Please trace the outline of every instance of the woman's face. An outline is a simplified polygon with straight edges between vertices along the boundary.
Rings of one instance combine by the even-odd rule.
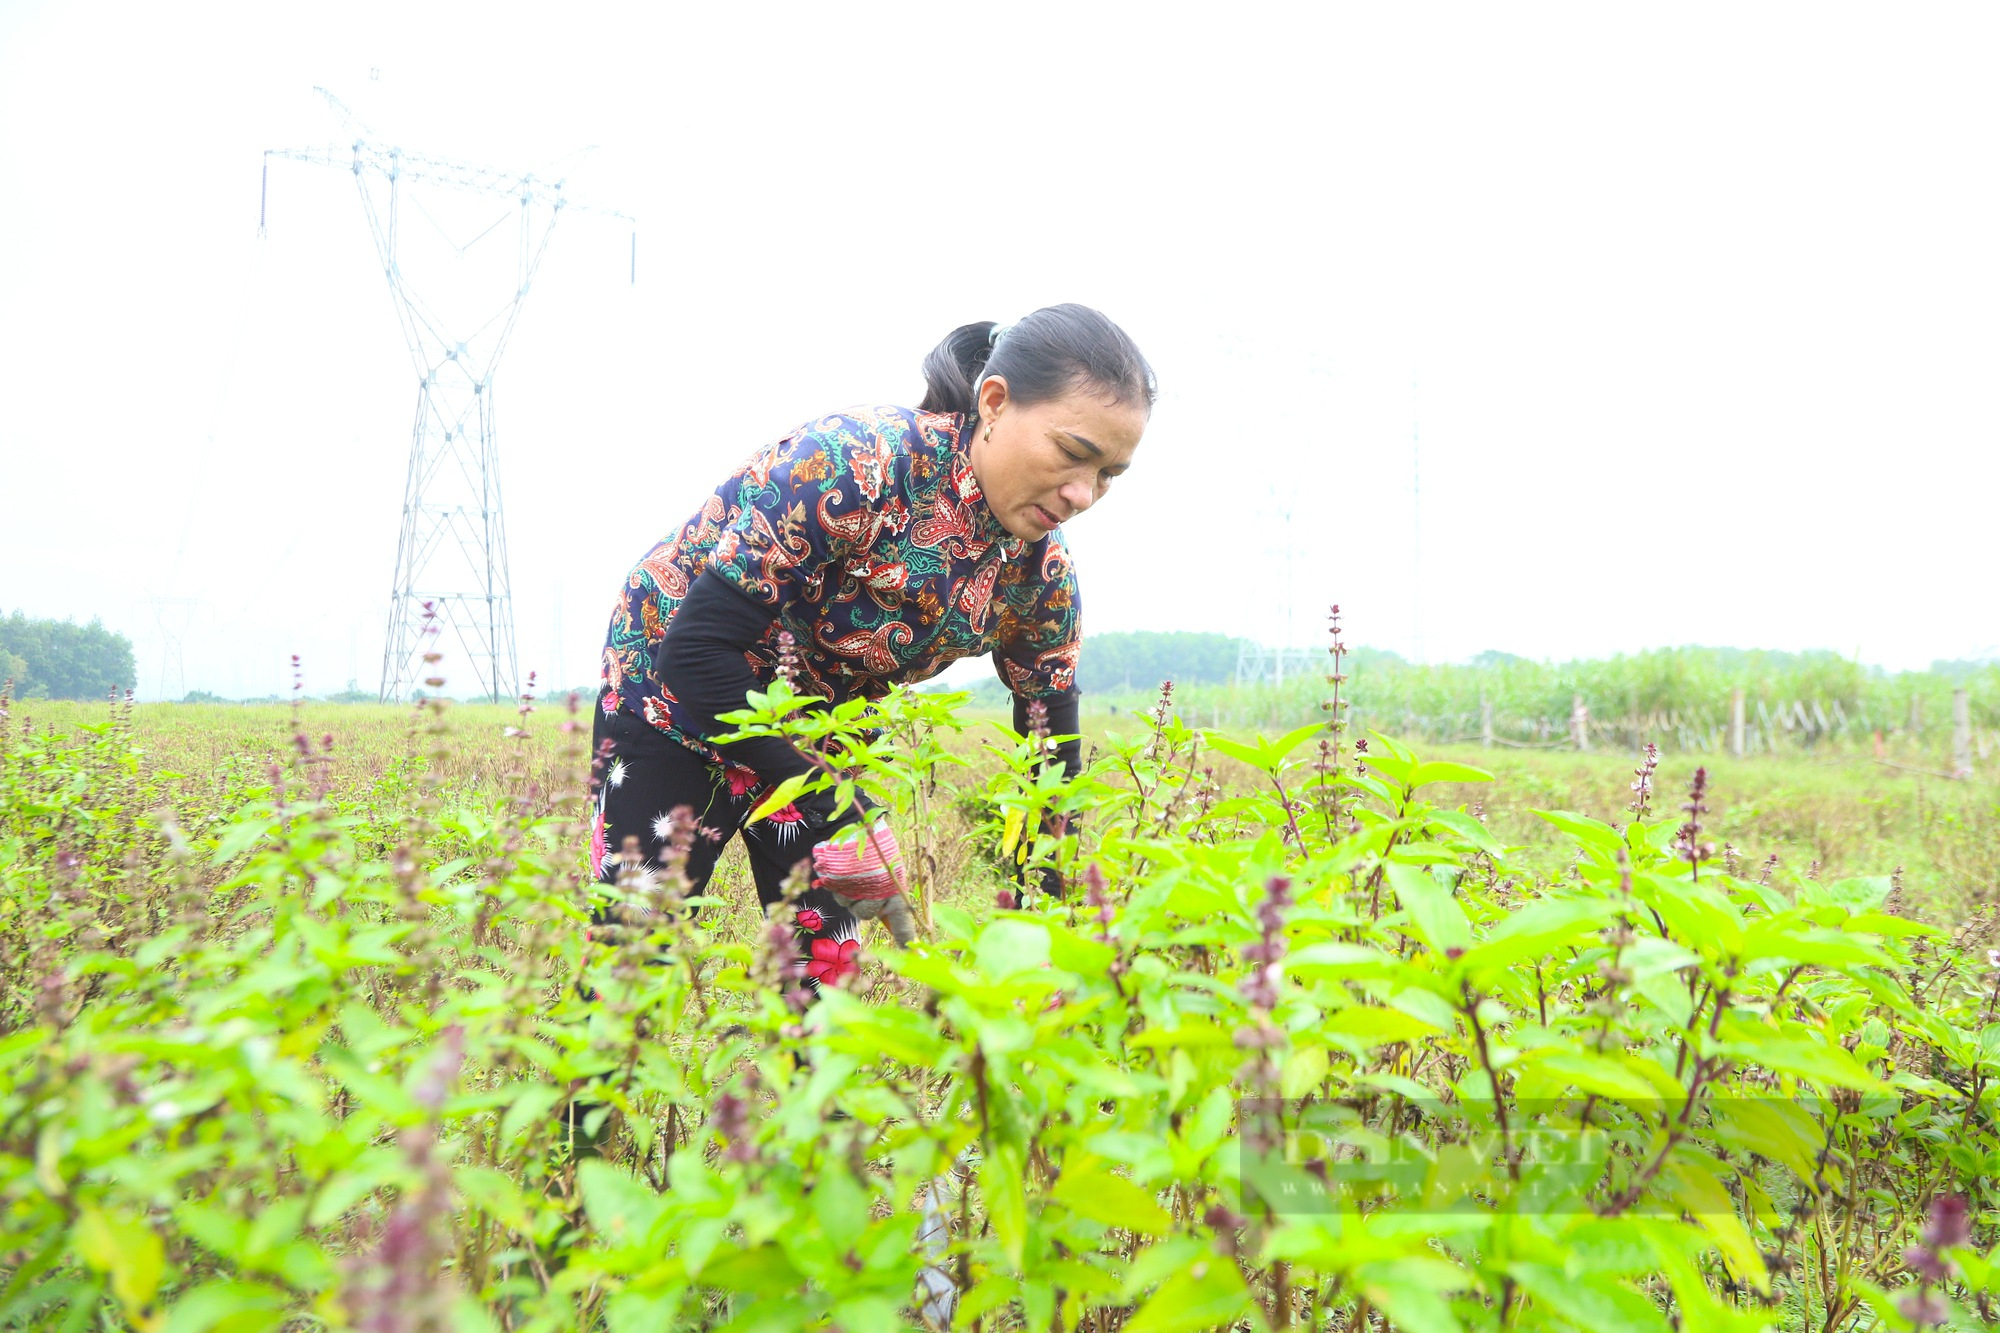
[[[1023,406],[1010,399],[1004,378],[988,377],[979,389],[980,422],[971,449],[971,464],[987,505],[1010,534],[1027,541],[1039,540],[1059,525],[1093,506],[1103,497],[1112,479],[1126,471],[1148,420],[1147,407],[1114,401],[1087,383],[1056,399]]]

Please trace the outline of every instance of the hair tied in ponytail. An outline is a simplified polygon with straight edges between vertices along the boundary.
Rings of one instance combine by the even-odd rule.
[[[981,320],[956,327],[922,361],[926,391],[918,411],[978,415],[977,386],[994,375],[1006,382],[1008,401],[1025,405],[1050,401],[1084,385],[1122,402],[1151,408],[1157,394],[1152,370],[1126,333],[1099,312],[1082,305],[1068,304],[1038,309],[1007,325]]]

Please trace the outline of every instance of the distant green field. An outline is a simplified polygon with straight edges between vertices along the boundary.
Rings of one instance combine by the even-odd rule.
[[[2000,758],[1970,781],[1955,781],[1926,770],[1924,754],[1892,749],[1901,758],[1878,762],[1865,747],[1828,746],[1820,751],[1746,757],[1667,753],[1657,775],[1655,809],[1672,810],[1680,801],[1697,762],[1709,767],[1715,830],[1752,867],[1776,854],[1788,872],[1804,872],[1817,861],[1823,878],[1875,872],[1901,865],[1912,904],[1931,903],[1944,916],[2000,895]],[[446,786],[471,791],[496,791],[510,767],[522,768],[540,813],[547,813],[563,784],[561,706],[535,712],[518,739],[504,735],[523,721],[513,707],[453,703],[442,737],[413,728],[410,708],[391,705],[304,705],[298,718],[313,741],[333,736],[331,772],[337,787],[363,792],[403,756],[435,754]],[[1425,755],[1469,763],[1495,773],[1496,783],[1453,791],[1453,802],[1479,803],[1490,826],[1509,842],[1556,852],[1562,841],[1532,809],[1566,809],[1617,822],[1628,805],[1635,754],[1434,744],[1410,737]],[[292,708],[275,705],[139,705],[134,724],[149,766],[177,773],[190,788],[290,755],[294,725]],[[110,715],[106,705],[30,701],[16,706],[17,717],[61,729]],[[970,756],[1007,718],[991,709],[967,711],[963,746]],[[1130,712],[1085,717],[1087,737],[1134,733],[1146,719]],[[1185,720],[1206,727],[1212,719],[1196,691]],[[1250,776],[1227,759],[1218,759],[1218,773],[1240,783]],[[579,710],[580,747],[587,750],[590,713]]]

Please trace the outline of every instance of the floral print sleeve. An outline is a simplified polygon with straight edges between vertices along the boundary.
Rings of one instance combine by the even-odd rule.
[[[868,550],[876,541],[886,516],[881,504],[892,480],[895,452],[879,434],[852,429],[848,418],[827,418],[759,452],[745,467],[735,499],[740,506],[720,533],[708,567],[752,599],[776,610],[821,599],[828,568]]]
[[[1066,544],[1058,530],[1029,548],[1029,554],[1040,557],[999,591],[1001,640],[993,655],[997,673],[1012,693],[1025,700],[1047,699],[1073,693],[1081,638],[1079,588]]]

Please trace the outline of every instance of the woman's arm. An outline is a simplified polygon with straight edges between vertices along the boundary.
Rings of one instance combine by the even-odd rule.
[[[680,706],[680,720],[697,737],[713,745],[726,759],[754,770],[762,781],[774,788],[788,778],[820,768],[788,741],[772,735],[718,744],[708,738],[731,730],[717,715],[744,708],[746,694],[761,687],[744,654],[761,639],[777,616],[776,609],[754,600],[710,568],[699,576],[669,622],[654,655],[655,674]],[[851,807],[837,819],[832,816],[835,795],[831,790],[803,795],[794,803],[816,829],[829,830],[850,823],[864,812]]]
[[[1081,768],[1079,724],[1079,694],[1071,692],[1034,701],[1015,694],[1013,701],[1013,728],[1019,734],[1025,736],[1030,732],[1029,707],[1032,702],[1041,702],[1046,708],[1047,733],[1051,735],[1072,737],[1056,746],[1054,753],[1063,765],[1066,778],[1074,778]]]
[[[993,655],[996,672],[1013,695],[1013,730],[1024,736],[1029,733],[1028,707],[1036,701],[1046,706],[1049,735],[1074,735],[1079,731],[1076,668],[1081,646],[1081,595],[1066,544],[1058,532],[1045,537],[1036,556],[1039,578],[1002,592],[998,600],[1004,635]],[[1056,752],[1068,777],[1074,777],[1081,769],[1080,738],[1059,744]]]

